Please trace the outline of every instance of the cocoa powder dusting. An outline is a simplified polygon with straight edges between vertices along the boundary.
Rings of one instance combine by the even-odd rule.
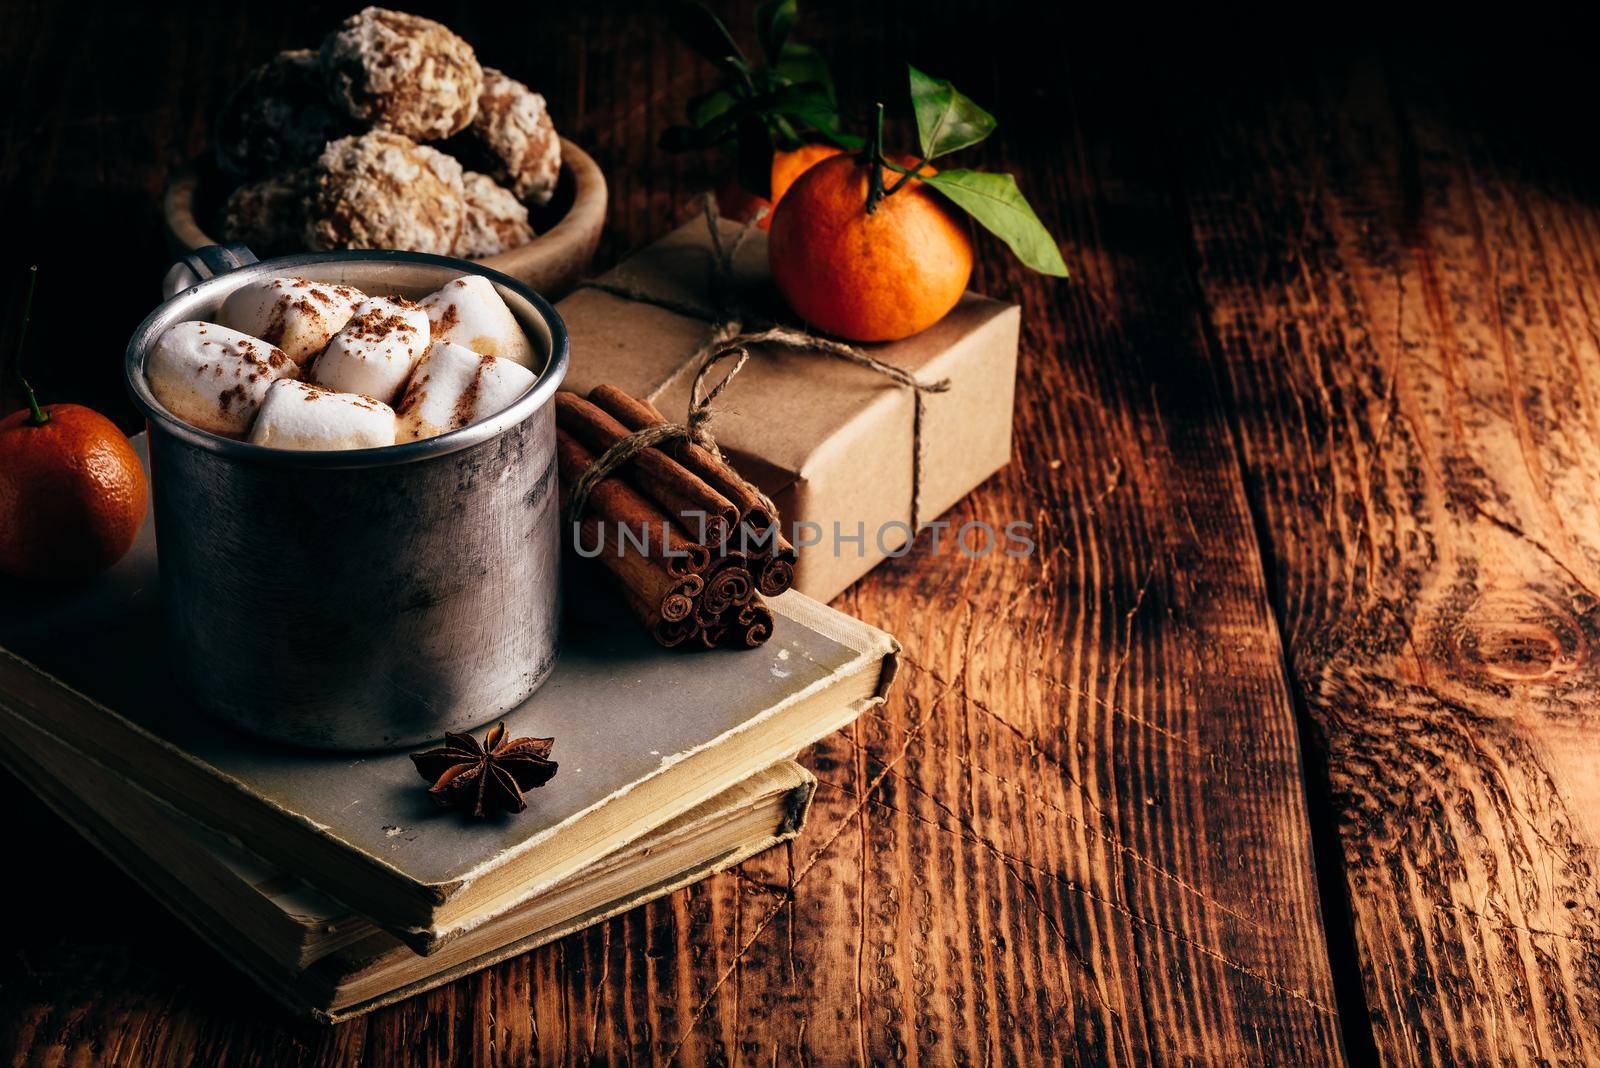
[[[266,329],[260,335],[261,339],[274,346],[280,345],[284,339],[286,331],[286,318],[288,297],[280,297],[274,304]]]
[[[459,312],[457,306],[453,304],[447,304],[437,320],[432,322],[429,336],[434,339],[438,339],[447,334],[459,323]]]
[[[403,316],[396,314],[387,314],[382,308],[373,308],[348,323],[346,328],[355,336],[368,341],[380,342],[389,339],[392,335],[414,333],[416,328]],[[404,307],[415,307],[397,298],[393,302]]]
[[[484,379],[494,361],[494,357],[482,356],[471,382],[458,399],[452,414],[451,429],[459,429],[471,424],[475,414]]]

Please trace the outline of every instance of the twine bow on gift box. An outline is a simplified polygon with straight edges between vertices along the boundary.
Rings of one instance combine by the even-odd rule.
[[[750,345],[775,344],[794,351],[818,354],[863,367],[914,391],[912,494],[909,523],[913,536],[920,530],[921,440],[926,394],[948,392],[952,383],[947,379],[924,383],[907,371],[871,356],[853,346],[756,316],[738,306],[733,279],[735,255],[761,215],[743,224],[731,243],[723,242],[715,196],[707,193],[703,206],[712,244],[711,293],[718,307],[711,309],[610,282],[590,280],[579,283],[578,288],[592,288],[620,298],[647,304],[713,324],[709,338],[680,364],[680,370],[698,364],[685,422],[650,426],[629,435],[601,454],[569,490],[568,521],[581,517],[591,489],[645,449],[684,439],[700,446],[722,459],[722,453],[706,426],[712,416],[711,405],[750,359]],[[733,367],[702,397],[702,388],[711,369],[727,358],[735,360]],[[775,517],[777,509],[765,494],[751,484],[750,488]]]

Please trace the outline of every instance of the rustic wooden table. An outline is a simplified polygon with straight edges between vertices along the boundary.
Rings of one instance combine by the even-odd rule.
[[[848,98],[901,100],[901,58],[951,78],[1002,117],[1001,134],[973,155],[1015,172],[1075,269],[1069,284],[1030,275],[986,241],[974,285],[1025,306],[1014,459],[948,518],[1035,522],[1040,550],[1030,559],[911,553],[846,592],[837,606],[898,634],[909,666],[890,705],[805,755],[823,783],[810,825],[796,843],[620,919],[332,1031],[291,1022],[12,782],[3,781],[12,934],[0,956],[0,1040],[17,1060],[48,1062],[891,1062],[1571,1063],[1600,1060],[1600,775],[1595,731],[1600,611],[1600,190],[1591,136],[1560,121],[1560,101],[1591,98],[1578,45],[1495,27],[1494,40],[1307,40],[1256,26],[1089,25],[1063,12],[979,6],[808,4],[805,31],[832,55]],[[168,166],[201,148],[214,102],[250,63],[313,38],[352,6],[240,5],[210,17],[92,2],[7,4],[0,26],[8,309],[21,263],[44,265],[32,359],[50,397],[86,401],[128,419],[117,373],[123,339],[151,302],[163,260],[153,201]],[[662,154],[655,139],[709,73],[672,41],[654,10],[593,1],[543,9],[431,9],[502,66],[547,92],[562,130],[592,149],[611,179],[607,263],[665,231],[719,175],[713,160]]]

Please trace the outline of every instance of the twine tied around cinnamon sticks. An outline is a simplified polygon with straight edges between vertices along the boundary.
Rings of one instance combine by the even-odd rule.
[[[922,435],[926,394],[947,392],[951,385],[949,378],[924,383],[905,370],[878,359],[853,346],[753,315],[738,306],[733,279],[735,255],[761,214],[742,224],[731,243],[723,242],[716,196],[708,192],[704,198],[704,214],[712,243],[711,288],[715,309],[652,294],[636,288],[597,280],[580,281],[578,288],[590,288],[713,324],[709,337],[679,367],[699,366],[693,381],[686,422],[646,427],[629,435],[598,457],[569,490],[568,521],[578,520],[594,487],[645,449],[680,440],[699,445],[721,460],[722,454],[706,427],[712,416],[711,405],[750,359],[749,345],[776,344],[794,351],[820,354],[862,367],[913,391],[914,403],[912,435],[912,494],[909,523],[913,536],[921,529]],[[713,367],[728,358],[735,364],[710,391],[701,397],[703,383]],[[775,517],[778,512],[770,500],[749,482],[745,483]]]
[[[679,440],[686,440],[705,449],[719,460],[724,460],[721,451],[704,425],[711,418],[710,404],[722,393],[750,357],[747,349],[735,347],[716,353],[702,365],[692,385],[688,418],[685,423],[665,423],[645,427],[631,433],[603,452],[568,489],[567,522],[572,523],[581,518],[593,488],[645,450]],[[706,376],[717,363],[730,358],[736,359],[733,368],[702,398],[701,392]],[[746,480],[744,484],[772,516],[776,516],[778,510],[769,497]]]

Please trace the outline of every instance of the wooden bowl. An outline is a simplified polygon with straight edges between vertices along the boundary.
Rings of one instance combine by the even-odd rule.
[[[594,159],[570,141],[562,137],[562,164],[556,194],[549,206],[529,208],[537,237],[522,247],[472,261],[517,278],[542,295],[554,298],[563,294],[588,272],[603,228],[608,196],[606,181]],[[170,175],[162,197],[162,215],[167,236],[176,253],[183,254],[203,246],[223,243],[206,232],[228,187],[214,169],[195,163],[178,168]]]

